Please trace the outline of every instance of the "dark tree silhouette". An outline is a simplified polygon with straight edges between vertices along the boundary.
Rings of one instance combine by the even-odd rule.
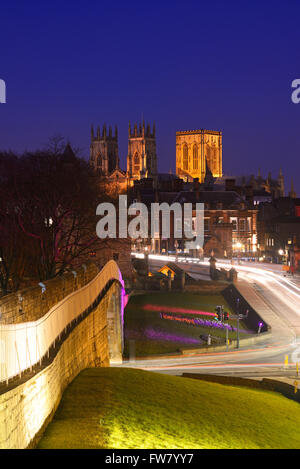
[[[20,159],[18,176],[15,187],[15,196],[19,226],[22,232],[29,238],[35,241],[34,262],[40,279],[44,280],[59,275],[75,265],[77,259],[89,251],[97,240],[95,229],[96,224],[95,209],[97,202],[97,187],[86,162],[78,158],[67,148],[63,154],[55,154],[48,152],[27,153]]]

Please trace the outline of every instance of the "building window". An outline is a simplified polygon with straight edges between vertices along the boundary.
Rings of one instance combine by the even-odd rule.
[[[217,174],[219,172],[218,163],[217,151],[215,147],[213,150],[214,156],[214,170]]]
[[[176,232],[181,233],[182,233],[182,219],[180,218],[176,218],[175,221],[175,228]]]
[[[196,143],[193,147],[193,168],[194,170],[198,170],[198,149]]]
[[[138,153],[136,153],[134,157],[134,172],[138,172],[140,169],[140,161]]]
[[[185,144],[183,147],[183,170],[188,170],[188,146]]]
[[[186,234],[190,234],[192,229],[191,224],[191,220],[189,219],[184,219],[184,233]]]
[[[204,218],[204,231],[206,232],[210,231],[210,219],[208,218]]]
[[[192,231],[193,235],[197,235],[197,217],[193,217],[192,220]]]
[[[230,222],[232,225],[232,231],[237,231],[237,217],[232,217],[230,218]]]
[[[239,222],[239,227],[240,231],[245,231],[246,229],[246,220],[244,219],[240,219]]]

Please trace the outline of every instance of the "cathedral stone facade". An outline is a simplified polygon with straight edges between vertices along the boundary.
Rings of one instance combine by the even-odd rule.
[[[143,124],[139,124],[139,129],[136,123],[132,131],[129,123],[128,136],[128,144],[127,167],[127,174],[130,181],[136,180],[145,177],[152,177],[157,175],[157,158],[156,149],[155,128],[154,124],[152,133],[150,127],[149,123],[146,128],[143,120]]]
[[[123,189],[133,185],[134,181],[147,177],[155,178],[157,175],[157,159],[156,146],[155,123],[151,131],[150,125],[145,126],[145,122],[139,125],[135,124],[132,130],[129,123],[128,141],[127,172],[121,170],[119,166],[118,137],[117,126],[113,135],[111,125],[107,133],[106,125],[104,125],[101,133],[99,125],[95,135],[93,125],[91,129],[90,160],[91,166],[99,176],[102,182],[111,185],[116,183]]]
[[[214,178],[222,177],[222,132],[206,130],[200,129],[202,130],[182,131],[176,132],[176,174],[180,177],[188,181],[198,177],[200,183],[204,182],[207,165]]]
[[[129,123],[128,138],[127,171],[122,171],[119,166],[118,139],[117,126],[113,135],[111,125],[107,133],[106,125],[100,130],[99,125],[95,134],[92,125],[91,132],[90,159],[90,165],[100,177],[102,182],[106,181],[110,185],[116,182],[124,189],[133,185],[134,181],[146,178],[151,178],[156,182],[158,175],[156,145],[156,138],[155,123],[152,128],[143,121],[139,126],[136,122],[132,128]],[[191,181],[197,178],[200,184],[204,182],[208,173],[214,178],[222,178],[222,132],[205,130],[176,131],[176,175],[186,181]]]
[[[94,134],[94,130],[92,125],[91,132],[90,159],[90,164],[95,171],[101,176],[108,177],[113,171],[119,167],[118,144],[118,137],[117,126],[115,129],[115,134],[113,137],[111,125],[109,128],[108,134],[107,131],[105,123],[103,127],[102,134],[98,125],[96,135]]]

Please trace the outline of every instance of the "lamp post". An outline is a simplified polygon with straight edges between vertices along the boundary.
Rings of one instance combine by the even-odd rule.
[[[226,334],[226,352],[228,352],[228,347],[229,349],[228,344],[228,327],[226,327],[226,332],[225,330]]]
[[[236,251],[237,259],[237,263],[240,264],[240,251],[243,245],[241,244],[243,243],[237,242],[233,244],[233,247]]]
[[[178,260],[178,243],[177,238],[174,243],[175,250],[176,254],[176,263]]]
[[[238,297],[237,299],[237,349],[239,349],[239,303],[240,299]]]
[[[278,252],[278,253],[280,257],[280,263],[284,262],[283,261],[282,256],[283,258],[284,253],[283,249],[279,249]]]

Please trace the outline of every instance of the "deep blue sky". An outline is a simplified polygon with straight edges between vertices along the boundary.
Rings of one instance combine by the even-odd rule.
[[[264,174],[277,175],[281,165],[289,187],[292,175],[297,189],[300,193],[300,106],[291,102],[291,81],[300,77],[300,1],[294,1],[142,1],[100,1],[70,2],[53,0],[49,2],[2,1],[0,8],[0,77],[7,82],[7,104],[0,104],[0,148],[21,151],[42,146],[54,134],[62,134],[76,146],[82,147],[87,158],[89,153],[90,124],[118,124],[121,165],[125,169],[128,123],[140,120],[143,113],[146,122],[156,122],[159,169],[164,172],[175,168],[175,131],[202,128],[223,130],[223,167],[226,174],[257,173],[259,166]]]

